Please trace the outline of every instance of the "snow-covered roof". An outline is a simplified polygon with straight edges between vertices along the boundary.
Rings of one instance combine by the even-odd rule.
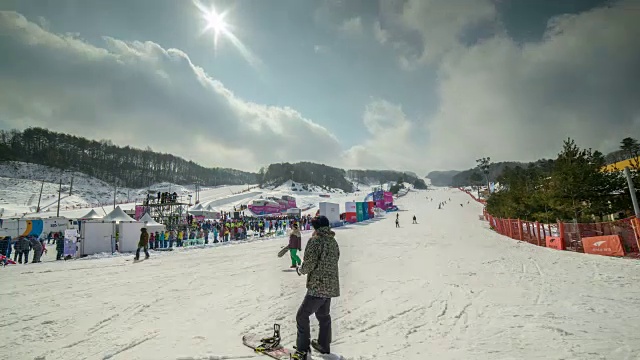
[[[102,219],[102,215],[101,217],[96,211],[92,209],[90,212],[85,215],[79,218],[82,219]]]
[[[103,220],[108,221],[113,221],[117,222],[126,221],[136,221],[128,215],[118,206],[111,212],[104,217]]]
[[[154,225],[158,224],[159,225],[150,215],[149,213],[145,213],[139,220],[140,222],[144,222],[148,224],[149,225]]]

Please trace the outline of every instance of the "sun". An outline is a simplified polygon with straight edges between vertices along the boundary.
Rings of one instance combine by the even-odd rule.
[[[234,33],[238,29],[234,26],[230,25],[227,21],[227,14],[232,11],[230,7],[222,11],[217,11],[215,7],[211,5],[206,5],[201,2],[206,0],[192,0],[194,5],[199,11],[200,18],[204,24],[201,35],[213,33],[214,50],[217,54],[218,46],[218,40],[222,37],[229,42],[240,52],[243,57],[252,67],[257,68],[262,64],[261,60],[250,51]]]
[[[206,22],[205,32],[212,29],[217,37],[219,34],[228,32],[228,25],[225,20],[226,13],[217,13],[214,8],[209,11],[204,13],[203,16]]]
[[[217,48],[219,38],[222,36],[229,38],[233,38],[233,34],[231,32],[230,26],[226,20],[226,18],[228,11],[218,12],[214,6],[206,6],[198,0],[194,0],[194,4],[198,9],[205,24],[203,31],[203,33],[212,32],[214,36],[214,46]]]

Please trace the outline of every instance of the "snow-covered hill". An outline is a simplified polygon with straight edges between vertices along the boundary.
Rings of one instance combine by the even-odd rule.
[[[508,239],[490,230],[486,222],[477,220],[483,208],[455,189],[436,189],[429,192],[413,191],[398,201],[408,211],[399,213],[401,228],[394,227],[395,216],[334,230],[340,247],[340,296],[331,302],[333,351],[349,360],[453,360],[542,359],[619,360],[640,358],[637,336],[640,316],[636,310],[640,304],[640,265],[637,261],[554,250]],[[0,270],[2,281],[0,292],[0,359],[239,359],[263,359],[241,344],[241,336],[248,332],[269,335],[274,323],[282,324],[283,345],[294,346],[296,334],[296,312],[306,292],[305,277],[289,271],[290,260],[274,256],[286,242],[285,238],[197,249],[180,249],[170,252],[151,252],[151,259],[136,265],[122,257],[12,266]],[[465,203],[438,210],[438,203],[451,198],[451,204]],[[317,320],[311,316],[312,336],[317,334]],[[419,224],[410,224],[415,213]],[[303,249],[310,235],[304,234]]]
[[[49,216],[56,211],[60,183],[62,179],[62,191],[60,203],[62,212],[73,210],[93,208],[105,205],[113,204],[115,188],[109,184],[80,172],[61,171],[61,170],[41,165],[18,162],[2,162],[0,166],[0,217],[15,217],[36,212],[41,188],[44,183],[40,205],[41,211]],[[176,192],[181,196],[190,194],[193,188],[167,183],[160,183],[144,189],[117,188],[116,197],[116,204],[134,203],[145,198],[148,190],[154,193],[160,191]]]
[[[47,217],[56,215],[59,184],[62,178],[62,194],[60,204],[60,215],[72,218],[82,216],[92,208],[102,215],[111,210],[114,199],[114,186],[82,173],[74,172],[62,172],[58,169],[28,163],[10,162],[0,164],[0,217],[6,218],[23,216],[32,217]],[[261,189],[253,185],[220,186],[200,189],[200,203],[204,206],[212,205],[217,209],[223,211],[231,211],[256,199],[287,195],[296,197],[299,208],[308,209],[307,213],[315,213],[320,202],[325,201],[335,202],[343,205],[347,201],[362,201],[370,191],[371,187],[360,185],[360,191],[353,193],[346,193],[340,190],[288,181],[277,187]],[[143,189],[117,188],[116,203],[125,210],[133,209],[136,203],[141,203],[148,193],[155,194],[159,192],[176,192],[183,197],[183,201],[188,201],[187,196],[192,195],[191,201],[195,202],[195,188],[191,186],[184,186],[168,183],[159,183]],[[40,207],[42,212],[36,213],[42,180],[45,180]],[[73,187],[71,195],[69,193],[72,177]]]

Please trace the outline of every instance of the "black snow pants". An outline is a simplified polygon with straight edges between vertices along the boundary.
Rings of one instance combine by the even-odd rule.
[[[314,313],[319,323],[318,344],[327,351],[330,351],[331,335],[331,321],[330,310],[331,298],[323,298],[306,295],[296,315],[297,327],[297,350],[308,352],[310,349],[310,321],[309,317]]]
[[[148,251],[148,247],[146,246],[145,246],[141,248],[144,249],[145,257],[145,258],[149,258],[150,256]],[[138,247],[137,251],[136,252],[135,259],[139,259],[140,255],[140,251],[141,247]]]

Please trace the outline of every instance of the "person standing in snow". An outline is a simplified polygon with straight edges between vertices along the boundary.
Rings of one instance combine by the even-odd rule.
[[[59,237],[59,236],[55,238],[56,250],[56,260],[62,260],[63,255],[64,251],[64,237]]]
[[[399,222],[399,215],[398,213],[395,221],[396,228],[399,228],[400,227]]]
[[[291,232],[289,238],[289,244],[288,246],[292,263],[291,268],[297,268],[303,262],[297,254],[298,251],[302,251],[301,244],[301,233],[299,229],[297,224],[294,224]]]
[[[33,237],[29,240],[29,243],[34,252],[33,256],[32,263],[36,263],[40,262],[40,258],[42,254],[42,246],[40,242],[37,238]]]
[[[140,249],[143,248],[145,253],[145,259],[148,259],[150,256],[148,250],[149,235],[146,228],[142,228],[137,250],[136,251],[135,260],[139,260],[140,254]]]
[[[413,217],[413,224],[417,224],[417,219],[415,215]]]
[[[0,255],[3,255],[9,257],[10,255],[10,245],[9,238],[7,237],[3,237],[1,238],[0,239]]]
[[[307,244],[304,255],[304,261],[299,271],[301,275],[307,275],[306,287],[307,293],[296,315],[297,327],[297,333],[296,352],[290,358],[297,360],[309,360],[310,346],[322,354],[329,354],[332,336],[331,331],[331,319],[330,312],[331,298],[340,296],[338,263],[340,255],[340,250],[333,231],[331,231],[329,220],[323,215],[312,220],[312,226],[316,230]],[[314,313],[319,323],[318,340],[310,341],[311,334],[309,317]]]

